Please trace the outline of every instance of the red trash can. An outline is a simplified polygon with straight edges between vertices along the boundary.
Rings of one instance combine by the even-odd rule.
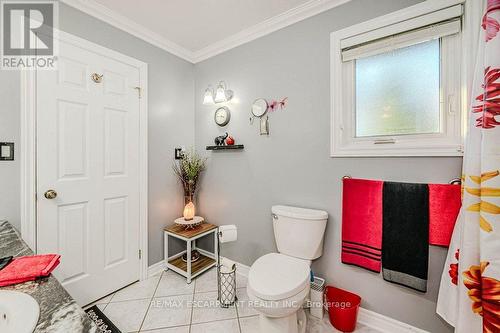
[[[337,329],[343,332],[353,332],[356,327],[358,309],[361,301],[361,297],[350,292],[330,286],[326,286],[325,293],[325,300],[331,324]]]

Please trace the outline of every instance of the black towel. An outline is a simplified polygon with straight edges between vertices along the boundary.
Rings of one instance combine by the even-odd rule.
[[[419,291],[426,292],[427,288],[428,262],[429,252],[428,242],[429,214],[429,192],[427,184],[412,184],[406,183],[384,182],[383,189],[382,265],[383,278],[388,281],[409,287]]]

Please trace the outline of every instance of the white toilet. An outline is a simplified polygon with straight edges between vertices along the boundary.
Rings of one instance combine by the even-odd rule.
[[[250,269],[248,277],[247,292],[253,308],[260,313],[260,327],[262,333],[305,333],[306,319],[302,306],[309,293],[310,285],[310,265],[312,260],[321,256],[323,247],[323,237],[328,217],[327,212],[316,210],[286,206],[273,206],[272,211],[274,234],[279,253],[269,253],[256,260]]]

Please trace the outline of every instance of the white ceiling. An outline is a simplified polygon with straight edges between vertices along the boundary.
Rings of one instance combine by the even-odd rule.
[[[242,44],[263,36],[277,30],[345,3],[351,0],[141,0],[59,0],[76,8],[184,59],[194,63],[204,60]]]
[[[149,0],[145,1],[129,0],[95,0],[99,3],[169,40],[190,51],[195,52],[207,46],[291,9],[305,3],[310,0]]]

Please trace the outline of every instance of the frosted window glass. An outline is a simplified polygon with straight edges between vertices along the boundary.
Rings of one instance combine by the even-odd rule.
[[[382,54],[356,60],[355,64],[356,76],[356,137],[414,134],[436,133],[440,131],[440,44],[438,39]]]

